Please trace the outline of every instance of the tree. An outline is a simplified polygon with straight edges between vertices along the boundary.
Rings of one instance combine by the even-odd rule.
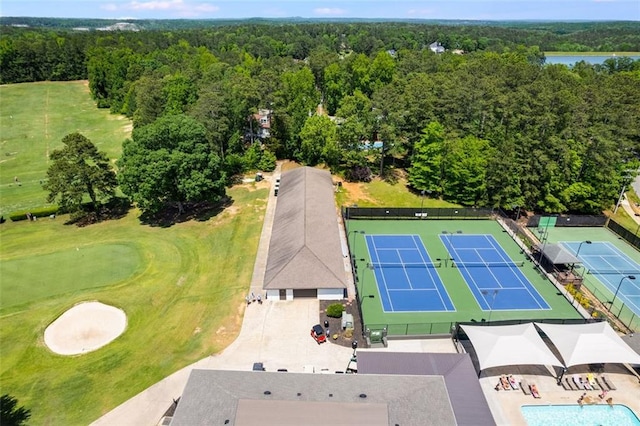
[[[225,193],[225,176],[220,159],[207,141],[207,130],[193,118],[183,115],[168,115],[160,118],[153,123],[133,130],[132,139],[124,141],[122,158],[118,162],[119,169],[118,180],[124,193],[130,197],[146,213],[156,213],[170,203],[176,205],[180,213],[184,212],[185,203],[210,202],[218,202]]]
[[[0,421],[3,426],[19,426],[25,424],[26,422],[31,416],[30,410],[23,407],[17,407],[18,402],[17,399],[7,394],[5,394],[0,397]]]
[[[416,143],[412,160],[412,166],[409,170],[409,183],[416,189],[430,191],[440,194],[443,192],[443,175],[442,171],[444,144],[444,128],[437,122],[431,122],[423,131],[423,135],[420,141]]]
[[[52,162],[47,172],[47,180],[42,187],[49,192],[47,200],[52,203],[58,199],[58,204],[64,209],[71,212],[80,210],[84,196],[89,195],[94,211],[99,212],[99,202],[109,199],[114,196],[117,183],[115,174],[111,167],[108,157],[104,152],[99,152],[96,146],[87,138],[79,133],[73,133],[64,137],[62,141],[65,145],[62,149],[53,151],[50,156]]]
[[[327,164],[332,166],[336,165],[339,159],[339,150],[337,143],[336,125],[326,116],[321,116],[315,115],[307,119],[300,133],[301,145],[301,158],[304,163],[310,165],[315,165],[323,161]]]

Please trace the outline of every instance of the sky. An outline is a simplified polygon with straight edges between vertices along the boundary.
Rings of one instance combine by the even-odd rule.
[[[336,1],[288,0],[69,0],[0,0],[0,16],[13,16],[123,19],[127,18],[144,19],[219,19],[260,17],[267,18],[299,17],[310,18],[367,18],[489,20],[629,20],[640,21],[640,0],[419,0],[358,0]]]

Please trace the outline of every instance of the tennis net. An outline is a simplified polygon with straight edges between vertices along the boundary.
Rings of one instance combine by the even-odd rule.
[[[373,269],[401,268],[405,269],[412,268],[440,268],[442,263],[443,262],[424,262],[420,263],[376,263],[370,264]]]
[[[460,262],[454,261],[451,266],[458,268],[469,268],[482,267],[487,268],[508,267],[512,268],[517,267],[523,267],[525,263],[524,261],[520,262]]]
[[[599,275],[609,275],[607,274],[615,275],[636,276],[640,276],[640,271],[638,270],[632,270],[634,271],[626,270],[606,269],[604,270],[589,270],[588,269],[587,274]]]

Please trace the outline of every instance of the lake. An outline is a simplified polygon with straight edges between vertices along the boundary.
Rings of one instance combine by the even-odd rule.
[[[602,64],[605,60],[610,58],[617,57],[628,56],[626,55],[620,55],[616,56],[608,55],[562,55],[560,56],[546,56],[545,64],[564,64],[569,66],[574,64],[582,60],[591,64]],[[630,58],[636,60],[640,59],[640,56],[636,55],[629,55]]]

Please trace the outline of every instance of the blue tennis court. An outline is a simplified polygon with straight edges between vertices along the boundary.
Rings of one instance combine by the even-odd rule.
[[[578,257],[591,274],[596,276],[613,295],[617,292],[617,298],[621,299],[628,308],[640,316],[640,265],[622,252],[610,242],[594,242],[587,244],[579,242],[561,242],[562,245],[575,255],[579,248]],[[629,276],[633,276],[638,279],[624,279]]]
[[[452,260],[452,265],[458,268],[482,310],[546,310],[550,308],[544,299],[522,272],[519,268],[525,263],[515,263],[502,248],[492,235],[476,235],[444,234],[439,237],[447,249]]]
[[[456,311],[437,272],[438,263],[432,262],[419,236],[415,235],[366,235],[365,238],[383,309],[386,312]]]

